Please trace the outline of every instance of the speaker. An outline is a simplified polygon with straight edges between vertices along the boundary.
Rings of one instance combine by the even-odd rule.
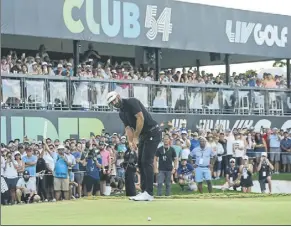
[[[217,53],[209,53],[210,57],[210,61],[213,61],[211,62],[216,61],[221,61],[221,54]]]

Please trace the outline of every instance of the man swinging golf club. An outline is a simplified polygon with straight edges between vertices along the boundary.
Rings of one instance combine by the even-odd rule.
[[[153,162],[156,151],[159,144],[162,138],[162,133],[160,128],[157,122],[153,120],[152,116],[148,112],[143,105],[138,99],[134,98],[122,99],[118,93],[113,91],[107,95],[107,101],[108,105],[119,109],[119,115],[125,127],[125,131],[127,135],[130,149],[137,151],[137,145],[138,147],[138,166],[140,171],[141,179],[141,188],[142,192],[136,196],[130,198],[131,200],[140,201],[153,201],[153,185],[154,179]]]

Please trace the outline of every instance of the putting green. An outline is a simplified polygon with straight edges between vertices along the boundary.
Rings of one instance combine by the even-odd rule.
[[[136,202],[121,198],[89,200],[84,199],[75,201],[64,201],[56,203],[46,203],[23,205],[18,205],[1,207],[1,225],[291,225],[290,213],[291,205],[291,196],[271,197],[249,198],[199,199],[158,199],[152,202]],[[147,221],[148,217],[151,217],[151,221]]]

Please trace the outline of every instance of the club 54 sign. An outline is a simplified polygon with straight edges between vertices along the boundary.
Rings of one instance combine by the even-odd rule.
[[[141,22],[141,10],[139,6],[132,2],[125,2],[109,0],[101,0],[97,1],[91,0],[64,0],[63,9],[63,19],[66,26],[69,31],[75,34],[84,33],[86,24],[90,32],[95,35],[99,35],[104,34],[108,37],[113,38],[121,34],[124,38],[133,39],[138,38],[141,34],[143,24]],[[145,15],[144,27],[148,30],[145,36],[150,40],[155,40],[158,34],[162,33],[162,41],[169,41],[169,37],[172,32],[171,13],[171,8],[166,7],[161,13],[159,17],[158,12],[158,7],[154,5],[147,5]],[[85,17],[81,17],[82,13],[85,12]]]
[[[287,43],[288,28],[284,27],[280,30],[278,26],[271,25],[269,24],[265,26],[259,23],[246,22],[238,21],[226,20],[226,34],[229,40],[229,42],[234,43],[246,44],[251,36],[253,36],[255,43],[260,46],[265,44],[270,47],[275,45],[279,47],[285,47]]]

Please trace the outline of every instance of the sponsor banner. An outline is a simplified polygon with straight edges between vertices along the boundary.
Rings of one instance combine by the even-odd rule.
[[[7,143],[10,139],[21,138],[25,135],[32,139],[41,140],[43,133],[52,139],[58,138],[61,140],[68,138],[90,138],[90,134],[100,135],[104,127],[107,132],[111,133],[115,132],[120,133],[124,133],[124,126],[119,118],[118,113],[108,112],[71,111],[56,111],[12,110],[2,110],[1,115],[1,142]],[[290,116],[271,116],[233,115],[229,114],[227,115],[189,114],[177,114],[153,113],[152,116],[159,124],[171,122],[174,127],[180,128],[184,122],[187,128],[193,131],[199,128],[206,129],[222,128],[223,129],[248,128],[252,127],[256,130],[260,130],[261,127],[268,128],[276,127],[284,130],[291,129],[291,121]],[[46,127],[46,132],[43,131]]]
[[[153,47],[197,51],[213,53],[219,53],[240,54],[248,56],[261,56],[267,59],[282,58],[290,58],[291,48],[289,44],[291,37],[289,29],[291,22],[291,17],[287,16],[239,10],[206,5],[169,0],[149,0],[145,1],[135,0],[63,0],[32,0],[28,1],[10,0],[2,0],[1,9],[2,29],[2,34],[20,35],[75,40],[85,40],[94,42]],[[191,20],[187,17],[181,17],[181,15],[191,15]],[[218,41],[219,45],[214,45],[213,38]],[[11,21],[11,15],[22,15],[14,17]],[[180,34],[188,34],[183,36]]]

